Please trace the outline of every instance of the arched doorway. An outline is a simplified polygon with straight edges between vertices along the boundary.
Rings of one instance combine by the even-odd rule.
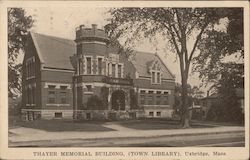
[[[112,109],[117,110],[125,110],[125,92],[121,90],[118,90],[113,92],[111,97]]]

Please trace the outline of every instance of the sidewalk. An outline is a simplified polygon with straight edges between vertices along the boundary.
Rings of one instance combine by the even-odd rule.
[[[116,131],[96,132],[73,131],[57,132],[51,132],[35,129],[26,128],[22,127],[8,130],[13,135],[9,136],[9,141],[14,143],[17,142],[39,141],[52,140],[56,140],[77,139],[81,139],[85,140],[92,139],[118,138],[124,138],[149,137],[172,136],[198,135],[214,134],[229,133],[234,133],[245,132],[244,127],[240,126],[222,126],[211,128],[193,128],[185,129],[151,130],[145,130],[127,129],[124,127],[121,128],[119,125],[113,125],[115,124],[110,125],[106,125],[105,127],[116,129]]]

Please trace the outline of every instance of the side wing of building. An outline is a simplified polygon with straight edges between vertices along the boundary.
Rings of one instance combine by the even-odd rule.
[[[161,118],[159,117],[171,118],[173,112],[174,98],[175,78],[169,70],[165,65],[158,55],[142,52],[136,52],[134,58],[132,61],[136,69],[136,75],[134,81],[134,85],[137,91],[138,95],[138,103],[140,107],[144,108],[146,117],[152,117]]]
[[[41,118],[45,119],[62,118],[60,117],[68,118],[72,118],[73,112],[72,81],[72,77],[74,73],[74,70],[71,65],[69,57],[74,53],[75,49],[74,42],[69,40],[47,36],[31,32],[25,50],[25,54],[23,62],[23,99],[22,104],[23,108],[22,110],[24,119],[32,120]]]

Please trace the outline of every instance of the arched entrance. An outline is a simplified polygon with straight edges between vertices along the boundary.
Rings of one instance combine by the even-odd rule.
[[[121,90],[116,90],[118,91],[114,91],[112,94],[111,99],[112,109],[117,110],[125,110],[125,92]]]

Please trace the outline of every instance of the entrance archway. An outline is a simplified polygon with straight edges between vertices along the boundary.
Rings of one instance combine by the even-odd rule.
[[[114,91],[112,94],[111,99],[112,109],[117,110],[125,110],[125,92],[121,90],[116,90],[118,91]]]

